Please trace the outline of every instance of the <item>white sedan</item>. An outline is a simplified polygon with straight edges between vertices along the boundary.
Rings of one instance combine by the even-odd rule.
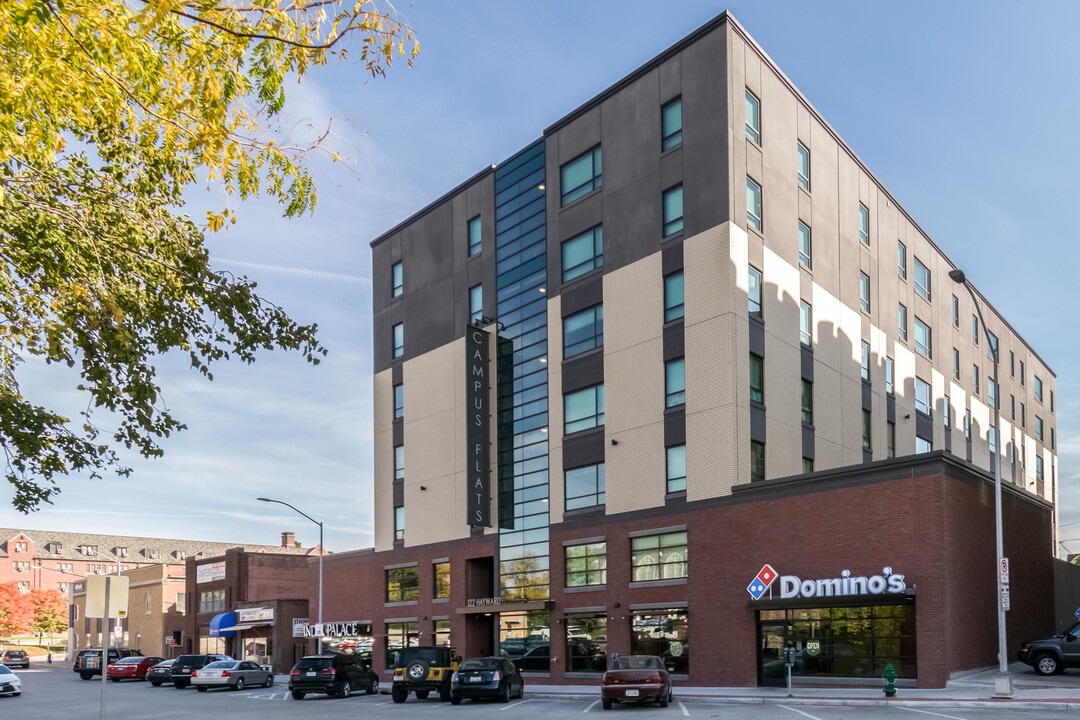
[[[272,687],[274,677],[272,672],[251,661],[220,660],[211,663],[192,672],[191,681],[198,691],[203,692],[213,687],[227,687],[237,690],[241,690],[247,686],[253,686]]]
[[[22,690],[20,678],[5,665],[0,665],[0,695],[9,695],[16,696],[20,695]]]

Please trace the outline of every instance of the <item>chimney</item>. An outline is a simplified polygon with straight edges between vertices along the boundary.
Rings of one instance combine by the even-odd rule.
[[[295,536],[293,532],[281,532],[281,547],[286,548],[290,548],[295,546]]]

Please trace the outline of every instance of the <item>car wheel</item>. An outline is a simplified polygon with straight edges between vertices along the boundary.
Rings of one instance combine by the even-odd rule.
[[[206,692],[209,688],[205,686],[196,686],[197,691],[202,692]]]
[[[188,684],[189,683],[185,682],[176,681],[173,686],[177,689],[182,690],[186,688]]]
[[[268,674],[267,678],[263,684],[263,687],[268,688],[272,687],[274,682],[274,678],[273,674]]]
[[[408,695],[408,690],[397,687],[393,687],[391,693],[392,699],[394,703],[402,703],[406,702]]]
[[[456,706],[461,704],[462,700],[461,696],[452,695],[450,699],[451,704]]]
[[[602,702],[602,706],[604,710],[610,710],[612,707],[612,700],[604,698],[601,702]]]
[[[498,698],[499,702],[504,703],[508,703],[510,700],[510,692],[509,683],[504,683],[499,686],[498,692]]]
[[[351,683],[347,681],[339,686],[336,690],[335,695],[341,698],[348,698],[351,694]]]
[[[237,679],[234,689],[238,691],[242,690],[246,684],[243,677]]]
[[[418,699],[423,700],[427,699],[429,695],[429,691],[425,689],[426,690],[420,690],[414,691]]]
[[[83,680],[88,680],[92,679],[93,675],[92,674],[84,673],[80,673],[80,678]]]
[[[151,681],[150,684],[154,687],[160,687],[162,683],[161,682],[157,682]]]
[[[1032,664],[1036,672],[1041,675],[1053,675],[1060,671],[1061,667],[1056,657],[1050,654],[1040,654]]]
[[[670,697],[669,695],[663,695],[659,701],[659,707],[664,708],[668,707],[669,703]]]
[[[377,676],[373,676],[366,691],[368,695],[378,694],[379,688],[379,679]]]
[[[292,699],[297,700],[303,700],[305,696],[304,692],[293,690],[291,694]]]
[[[119,682],[120,680],[120,678],[109,678],[110,681],[115,682]]]

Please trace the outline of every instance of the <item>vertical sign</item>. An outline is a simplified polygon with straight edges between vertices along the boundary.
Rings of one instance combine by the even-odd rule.
[[[465,400],[466,406],[467,524],[474,527],[490,527],[491,488],[490,483],[490,422],[489,333],[471,325],[466,325],[466,387]]]

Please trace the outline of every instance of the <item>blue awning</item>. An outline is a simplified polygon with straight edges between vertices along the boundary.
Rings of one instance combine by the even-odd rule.
[[[236,625],[236,612],[226,612],[214,616],[211,621],[209,635],[212,637],[235,637],[235,631],[229,628]]]

